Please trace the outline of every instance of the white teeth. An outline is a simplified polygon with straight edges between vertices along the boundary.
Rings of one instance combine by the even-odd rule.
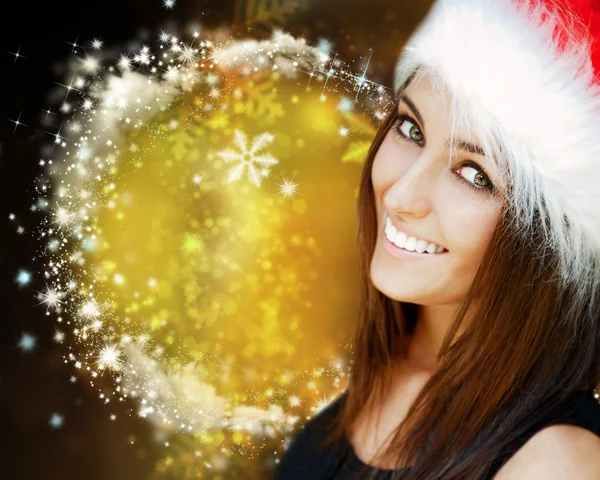
[[[426,252],[430,254],[443,252],[445,249],[434,244],[414,237],[409,237],[403,232],[398,232],[391,222],[390,218],[386,216],[385,234],[389,241],[395,244],[395,245],[408,251],[415,251],[419,253],[423,253]]]
[[[403,232],[396,232],[395,237],[393,243],[400,248],[405,248],[408,239],[407,235]]]
[[[416,243],[416,245],[415,250],[419,253],[424,253],[429,243],[423,240],[418,240]]]
[[[417,241],[418,240],[414,237],[409,237],[404,248],[409,251],[414,251]]]

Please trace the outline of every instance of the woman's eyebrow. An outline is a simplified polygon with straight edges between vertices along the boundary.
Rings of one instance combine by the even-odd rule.
[[[404,101],[408,106],[419,121],[423,128],[424,130],[425,128],[425,124],[422,117],[420,113],[414,104],[409,98],[406,94],[404,94],[400,96],[400,100]]]
[[[483,156],[485,156],[484,150],[478,145],[462,140],[457,140],[454,142],[457,148],[469,151],[471,153]],[[450,140],[447,140],[445,145],[450,146]]]

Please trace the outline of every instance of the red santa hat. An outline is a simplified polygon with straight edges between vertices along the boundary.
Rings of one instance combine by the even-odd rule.
[[[561,278],[581,285],[581,295],[597,292],[600,279],[600,1],[582,0],[439,0],[407,43],[396,65],[394,85],[396,92],[416,71],[428,73],[438,88],[452,99],[453,124],[473,133],[496,165],[495,175],[500,175],[510,187],[509,205],[524,231],[531,227],[538,213],[546,235],[544,248],[550,246],[559,252]]]

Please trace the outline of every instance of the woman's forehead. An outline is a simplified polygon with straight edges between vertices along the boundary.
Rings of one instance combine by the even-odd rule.
[[[442,131],[446,136],[449,143],[452,142],[460,145],[477,143],[481,138],[475,122],[469,121],[472,115],[466,113],[465,108],[461,109],[457,100],[445,86],[438,83],[432,75],[422,74],[415,77],[403,91],[399,93],[398,102],[398,109],[411,111],[425,132],[431,134]]]

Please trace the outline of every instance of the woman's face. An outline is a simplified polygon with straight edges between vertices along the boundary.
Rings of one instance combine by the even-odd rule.
[[[418,82],[413,81],[401,96],[398,107],[398,118],[386,136],[375,157],[371,175],[376,205],[378,229],[377,240],[370,268],[371,281],[378,290],[394,300],[422,305],[447,305],[458,304],[466,294],[480,264],[500,215],[502,203],[498,194],[494,192],[495,180],[488,175],[491,164],[478,148],[476,140],[465,135],[459,129],[455,133],[455,153],[451,168],[446,167],[450,149],[447,143],[451,133],[450,106],[447,99],[435,94],[429,79],[423,76]],[[443,247],[444,253],[434,253],[438,251]]]

